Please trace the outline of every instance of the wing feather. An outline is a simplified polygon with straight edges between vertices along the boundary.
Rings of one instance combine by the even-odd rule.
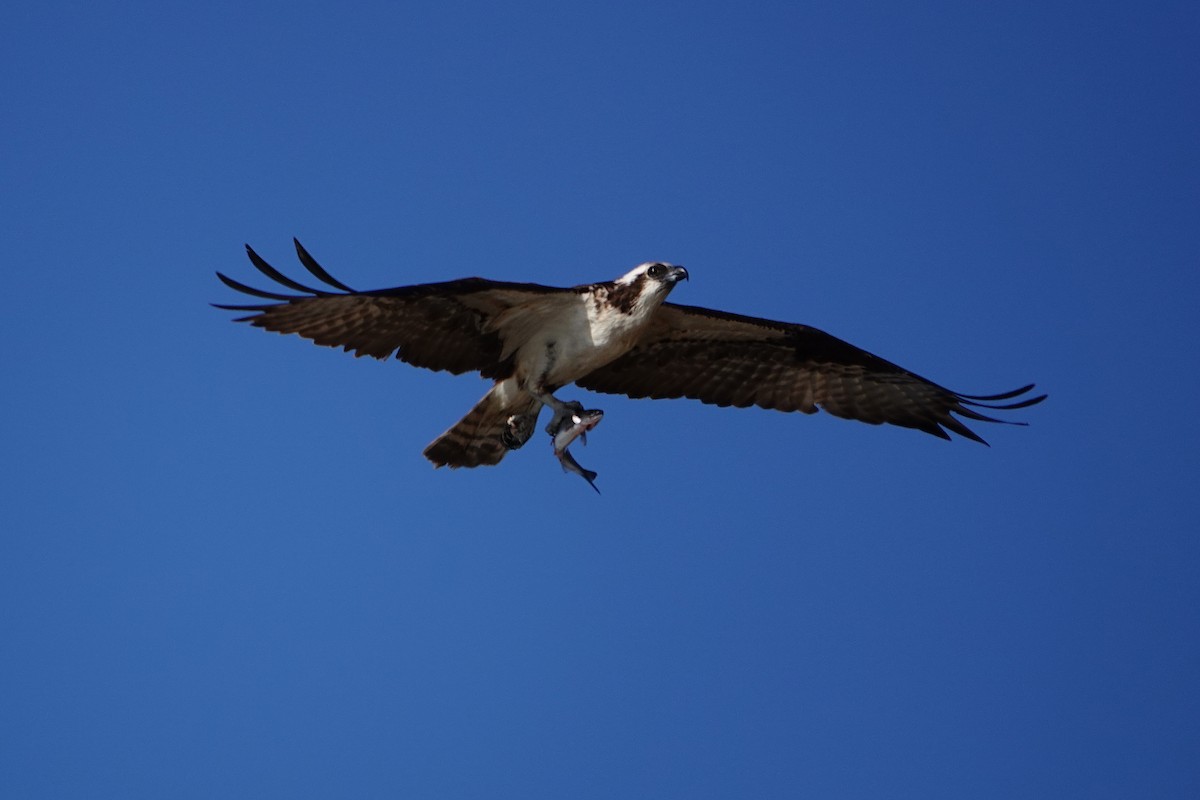
[[[222,309],[253,312],[236,320],[279,333],[295,333],[322,346],[339,347],[356,355],[386,359],[392,356],[416,366],[459,373],[479,370],[486,377],[504,377],[509,367],[501,356],[503,348],[502,334],[488,324],[493,318],[509,308],[539,296],[571,291],[527,283],[509,283],[473,278],[363,292],[354,291],[328,273],[296,240],[298,258],[309,273],[337,292],[307,286],[279,272],[247,245],[247,254],[257,270],[276,283],[302,294],[295,295],[256,289],[217,272],[218,278],[227,286],[246,295],[279,302],[244,305],[213,304]]]
[[[820,408],[835,416],[876,424],[886,423],[917,429],[949,440],[948,431],[985,444],[984,440],[953,415],[976,421],[1021,424],[993,418],[973,409],[1008,410],[1029,407],[1044,400],[1046,395],[1024,397],[1034,385],[994,395],[958,394],[855,346],[812,327],[745,316],[698,307],[664,303],[639,343],[623,356],[577,381],[578,386],[601,392],[659,399],[686,397],[721,406],[758,406],[763,408],[814,413]]]

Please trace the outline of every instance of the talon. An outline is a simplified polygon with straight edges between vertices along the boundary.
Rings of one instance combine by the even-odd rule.
[[[519,449],[531,438],[536,421],[536,414],[517,414],[509,417],[505,429],[501,434],[501,440],[506,449],[512,450]]]
[[[579,401],[558,401],[556,405],[548,403],[553,410],[552,418],[544,430],[552,437],[558,434],[560,430],[571,422],[573,417],[578,417],[585,410]]]

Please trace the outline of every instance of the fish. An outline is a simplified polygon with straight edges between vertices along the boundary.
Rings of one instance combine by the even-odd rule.
[[[564,419],[558,430],[553,436],[553,444],[555,455],[561,458],[561,456],[575,439],[579,438],[582,444],[586,445],[586,433],[596,427],[602,419],[604,414],[602,410],[597,409],[593,410],[581,410]]]
[[[599,495],[601,493],[594,483],[597,473],[581,466],[569,452],[568,447],[578,438],[581,444],[586,445],[586,434],[602,421],[604,411],[598,410],[585,410],[581,409],[565,419],[553,436],[552,443],[555,456],[559,459],[564,471],[577,474],[584,478]]]
[[[593,489],[600,495],[600,491],[594,482],[598,473],[582,467],[565,448],[558,457],[562,465],[565,472],[571,472],[579,475],[584,478]]]

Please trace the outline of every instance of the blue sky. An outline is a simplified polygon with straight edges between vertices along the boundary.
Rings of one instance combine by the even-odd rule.
[[[48,3],[0,11],[5,108],[0,134],[0,261],[4,266],[0,609],[0,779],[5,797],[40,797],[1195,797],[1200,789],[1200,616],[1195,348],[1200,257],[1200,13],[1194,3],[612,4]],[[674,300],[815,325],[964,393],[990,393],[1036,381],[1052,398],[1020,415],[1031,427],[981,427],[991,447],[833,419],[564,393],[608,412],[578,460],[599,473],[600,498],[535,443],[491,470],[431,470],[420,451],[485,391],[481,381],[363,359],[237,325],[207,303],[233,301],[212,272],[253,279],[243,242],[293,273],[292,235],[346,283],[366,289],[473,275],[563,285],[613,278],[646,259],[684,263],[692,274]]]

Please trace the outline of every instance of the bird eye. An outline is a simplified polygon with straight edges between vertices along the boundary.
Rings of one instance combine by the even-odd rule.
[[[660,278],[666,273],[666,267],[662,264],[658,264],[656,263],[649,267],[647,274],[652,278]]]

